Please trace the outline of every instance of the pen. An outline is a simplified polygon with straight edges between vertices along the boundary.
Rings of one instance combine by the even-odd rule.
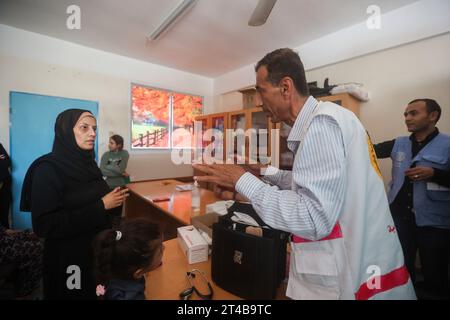
[[[161,202],[168,201],[171,199],[167,197],[163,197],[165,198],[156,198],[152,199],[152,202]]]

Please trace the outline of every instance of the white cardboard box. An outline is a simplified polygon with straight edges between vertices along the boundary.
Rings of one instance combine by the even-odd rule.
[[[187,258],[189,264],[203,262],[208,260],[208,244],[203,238],[195,227],[191,225],[192,226],[188,226],[177,228],[177,236],[178,242],[183,252]]]
[[[199,231],[201,230],[207,233],[210,238],[212,238],[212,225],[217,222],[218,222],[219,218],[218,214],[214,212],[210,213],[208,213],[194,217],[191,218],[191,221],[192,225],[196,227]]]

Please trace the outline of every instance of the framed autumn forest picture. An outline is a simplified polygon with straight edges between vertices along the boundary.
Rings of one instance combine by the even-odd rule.
[[[184,148],[191,148],[194,144],[194,121],[195,117],[202,114],[203,110],[203,98],[200,96],[160,89],[132,83],[131,88],[131,149],[161,149]]]

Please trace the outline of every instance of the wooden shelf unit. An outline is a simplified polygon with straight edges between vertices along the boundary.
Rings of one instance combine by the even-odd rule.
[[[242,129],[245,131],[250,128],[261,129],[268,129],[268,134],[267,138],[268,146],[267,155],[270,156],[271,144],[271,129],[280,129],[280,139],[278,143],[279,152],[280,156],[279,161],[280,168],[288,170],[292,168],[293,156],[287,147],[287,139],[289,132],[289,127],[282,124],[274,124],[270,121],[270,117],[263,110],[261,106],[251,107],[250,109],[247,105],[247,108],[223,113],[204,115],[196,117],[196,121],[202,121],[206,127],[204,131],[209,128],[218,127],[215,123],[220,123],[224,125],[216,129],[223,130],[224,161],[225,159],[226,136],[225,129]],[[360,101],[347,93],[337,95],[318,97],[317,100],[322,101],[330,101],[350,110],[359,116]],[[245,138],[245,155],[249,157],[249,143],[248,138]],[[204,147],[210,143],[212,141],[204,141]],[[194,176],[201,173],[194,171]]]

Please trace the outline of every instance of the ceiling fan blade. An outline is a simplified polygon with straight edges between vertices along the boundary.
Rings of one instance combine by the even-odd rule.
[[[248,23],[249,26],[258,26],[263,25],[266,21],[272,10],[277,0],[259,0],[259,2],[254,11]]]

